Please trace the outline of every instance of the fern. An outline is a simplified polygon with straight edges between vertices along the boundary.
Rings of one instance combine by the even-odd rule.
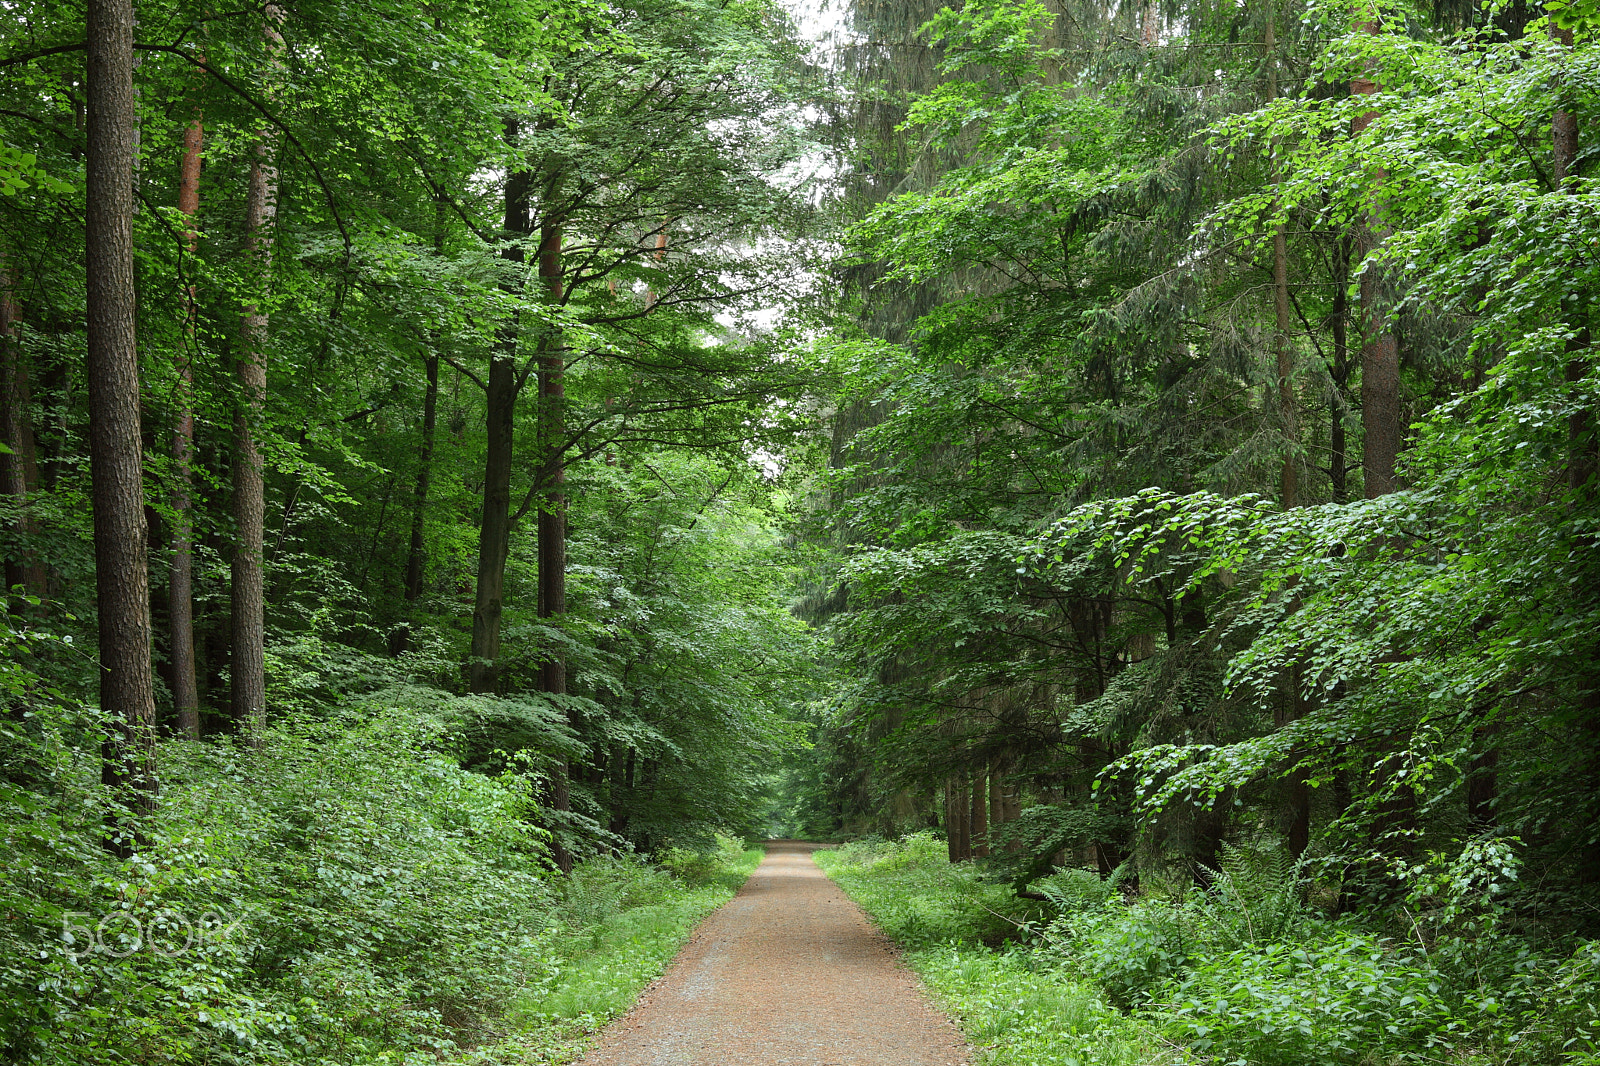
[[[1208,871],[1211,875],[1210,887],[1193,901],[1192,912],[1210,928],[1210,938],[1221,951],[1284,939],[1306,913],[1301,900],[1301,863],[1278,844],[1235,844],[1223,843],[1217,869]]]

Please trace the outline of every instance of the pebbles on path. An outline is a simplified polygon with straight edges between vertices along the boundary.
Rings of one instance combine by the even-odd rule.
[[[765,859],[735,898],[703,922],[664,977],[647,990],[633,1009],[605,1031],[580,1066],[966,1066],[972,1051],[952,1022],[929,1003],[914,975],[899,964],[896,949],[810,859],[816,845],[782,841],[770,844]]]

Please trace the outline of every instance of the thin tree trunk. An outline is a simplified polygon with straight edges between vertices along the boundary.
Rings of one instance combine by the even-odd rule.
[[[1388,302],[1381,271],[1369,261],[1361,272],[1360,287],[1362,350],[1363,479],[1365,497],[1371,499],[1394,492],[1397,486],[1395,470],[1400,443],[1400,393],[1398,341],[1388,324]],[[1358,238],[1361,258],[1370,261],[1388,235],[1375,205],[1360,227]],[[1375,81],[1361,76],[1350,83],[1351,95],[1373,95],[1381,88]],[[1379,113],[1371,109],[1353,120],[1352,134],[1362,135]],[[1356,29],[1375,35],[1382,31],[1379,23],[1372,21],[1357,22]],[[1381,171],[1375,175],[1380,182],[1384,176]]]
[[[969,788],[966,773],[961,773],[952,777],[952,785],[954,789],[953,813],[954,817],[952,828],[955,841],[955,857],[953,861],[959,862],[971,860],[972,853]]]
[[[1335,253],[1335,272],[1330,321],[1333,354],[1331,371],[1332,391],[1330,398],[1330,465],[1329,470],[1333,503],[1344,503],[1349,501],[1347,478],[1349,470],[1348,449],[1344,416],[1344,396],[1348,386],[1349,368],[1348,327],[1348,248],[1343,238],[1339,238]]]
[[[980,857],[987,857],[991,851],[987,836],[989,828],[986,775],[983,768],[973,770],[971,784],[970,834],[973,842],[973,852]]]
[[[271,265],[278,176],[274,160],[275,136],[264,128],[257,141],[251,166],[246,203],[245,225],[255,291],[243,317],[237,373],[239,394],[234,423],[233,498],[236,538],[232,562],[232,657],[230,662],[233,716],[254,745],[262,742],[266,725],[266,700],[264,646],[264,532],[265,510],[263,461],[256,438],[266,395],[265,347],[269,320],[260,303],[268,288]],[[280,8],[268,3],[264,31],[274,57],[283,46],[278,27],[284,17]]]
[[[21,584],[28,595],[43,598],[48,594],[47,574],[44,565],[26,544],[38,533],[38,524],[30,515],[28,496],[39,484],[31,416],[31,392],[26,363],[21,349],[19,323],[22,312],[14,288],[15,283],[4,255],[0,253],[0,439],[11,451],[0,456],[0,491],[12,499],[17,510],[16,532],[24,544],[15,557],[7,557],[4,570],[6,590]]]
[[[185,352],[179,366],[178,406],[172,441],[176,483],[173,501],[173,531],[168,593],[173,697],[180,735],[197,740],[201,737],[193,623],[193,552],[192,467],[194,459],[193,356],[195,350],[197,313],[196,288],[192,278],[185,291]],[[198,231],[194,221],[198,211],[204,128],[198,113],[185,130],[178,206],[185,219],[186,251],[192,258],[197,249]]]
[[[134,17],[131,0],[89,0],[87,30],[87,159],[86,182],[87,377],[90,415],[90,447],[100,667],[99,698],[109,728],[103,751],[102,780],[122,808],[132,811],[152,809],[157,795],[154,760],[155,720],[144,505],[132,234],[135,108],[132,78]],[[138,837],[115,811],[108,816],[107,848],[119,856],[131,853]]]
[[[487,429],[483,514],[480,526],[478,567],[470,657],[467,671],[469,692],[490,694],[498,688],[505,567],[509,548],[510,508],[514,415],[518,389],[516,370],[518,327],[514,320],[499,331],[489,370],[486,393]],[[528,171],[514,171],[507,176],[504,192],[504,234],[509,242],[501,256],[514,263],[525,262],[524,250],[518,240],[528,234],[531,178]],[[514,120],[505,121],[505,139],[514,146],[520,129]]]
[[[1293,382],[1293,361],[1290,337],[1290,312],[1285,224],[1280,221],[1273,226],[1273,287],[1275,322],[1273,340],[1280,423],[1285,445],[1281,471],[1281,507],[1286,510],[1297,507],[1298,485],[1296,451],[1298,444],[1298,414]],[[1278,90],[1274,0],[1267,0],[1265,42],[1267,78],[1267,98],[1269,103],[1277,99]],[[1274,205],[1278,206],[1280,179],[1277,155],[1278,143],[1275,137],[1270,150],[1270,165],[1274,190]]]
[[[391,640],[390,653],[396,656],[407,649],[414,620],[414,605],[421,595],[425,552],[425,519],[437,420],[439,355],[436,342],[429,350],[424,363],[426,386],[417,476],[414,484],[410,536],[404,583],[404,599],[407,606],[407,617],[396,630]],[[442,256],[446,204],[441,200],[436,203],[434,246],[436,256]]]
[[[947,848],[947,859],[951,864],[961,861],[959,850],[960,845],[958,825],[959,819],[957,814],[958,792],[955,775],[951,774],[946,779],[944,793],[945,805],[945,824]]]

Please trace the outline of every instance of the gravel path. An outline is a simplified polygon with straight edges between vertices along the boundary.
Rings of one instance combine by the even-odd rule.
[[[632,1011],[608,1027],[581,1066],[923,1066],[966,1066],[972,1053],[954,1025],[928,1002],[915,976],[899,964],[895,948],[810,859],[815,844],[773,842],[764,861],[737,895],[702,924],[663,978],[646,991]]]

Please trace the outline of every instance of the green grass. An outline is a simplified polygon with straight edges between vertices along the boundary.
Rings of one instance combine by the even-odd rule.
[[[1112,1008],[1096,985],[1040,965],[1028,951],[988,947],[1016,928],[1006,920],[1025,921],[1032,915],[1007,887],[982,884],[970,865],[950,866],[943,854],[943,845],[924,833],[897,844],[847,845],[839,850],[816,852],[817,863],[892,937],[908,949],[904,958],[979,1051],[983,1066],[1162,1066],[1193,1061],[1185,1050],[1164,1040],[1153,1027]]]
[[[574,872],[564,904],[566,923],[555,928],[547,967],[513,1004],[504,1021],[504,1036],[481,1047],[465,1060],[483,1066],[563,1066],[580,1058],[601,1028],[628,1010],[643,989],[664,971],[701,920],[731,898],[763,858],[764,851],[722,838],[720,849],[711,856],[666,855],[664,865],[685,875],[684,879],[638,863],[596,861]]]

